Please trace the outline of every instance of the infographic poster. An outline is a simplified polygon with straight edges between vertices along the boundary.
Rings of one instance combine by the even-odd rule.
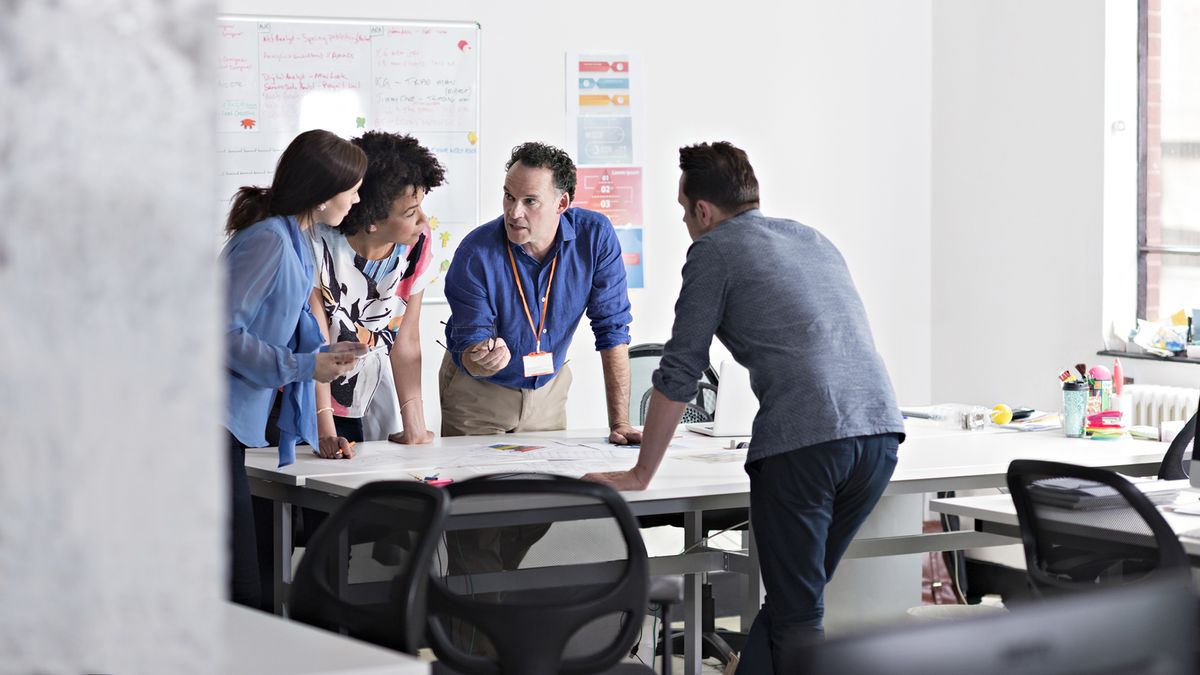
[[[585,167],[577,169],[577,181],[575,205],[605,214],[616,227],[642,226],[642,171],[640,167]]]
[[[568,147],[578,166],[578,181],[574,205],[603,213],[612,221],[621,242],[629,288],[644,288],[642,181],[643,172],[642,107],[644,103],[640,66],[634,55],[619,51],[572,53],[566,54],[566,116]]]

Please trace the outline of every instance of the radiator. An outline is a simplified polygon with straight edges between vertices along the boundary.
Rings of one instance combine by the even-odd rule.
[[[1200,390],[1193,388],[1156,385],[1131,385],[1124,386],[1123,397],[1129,397],[1129,402],[1122,402],[1122,409],[1130,412],[1131,418],[1125,424],[1158,426],[1164,421],[1189,419],[1196,411],[1200,397]]]

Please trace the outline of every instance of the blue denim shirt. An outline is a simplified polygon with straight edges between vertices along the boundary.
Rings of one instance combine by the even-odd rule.
[[[220,255],[227,275],[226,318],[226,359],[229,387],[226,421],[227,429],[247,447],[267,446],[264,431],[276,391],[284,386],[284,413],[281,417],[281,461],[284,455],[284,445],[302,437],[315,447],[316,431],[313,385],[315,350],[321,346],[320,332],[307,304],[312,290],[313,268],[310,248],[294,217],[273,216],[234,234]]]
[[[537,389],[550,381],[563,365],[576,328],[585,311],[591,323],[597,351],[630,343],[629,325],[632,318],[620,245],[611,221],[602,214],[578,208],[568,208],[560,217],[558,236],[544,260],[540,263],[521,248],[508,242],[502,216],[479,227],[466,236],[458,248],[446,277],[445,292],[452,314],[446,326],[447,343],[456,366],[462,367],[462,352],[489,337],[503,337],[512,355],[509,365],[485,380],[512,388]],[[517,288],[507,250],[512,250],[534,325],[541,323],[542,299],[546,291],[552,260],[558,257],[540,348],[554,354],[554,374],[525,378],[522,357],[536,350],[536,342]]]

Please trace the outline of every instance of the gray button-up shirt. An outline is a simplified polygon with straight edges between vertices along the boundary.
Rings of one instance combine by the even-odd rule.
[[[673,402],[694,400],[701,371],[708,363],[712,336],[716,335],[739,363],[749,369],[752,388],[760,403],[747,462],[833,440],[886,433],[905,432],[890,379],[873,341],[865,311],[840,252],[818,231],[794,221],[766,217],[756,208],[729,219],[695,241],[688,251],[671,339],[653,376],[654,386]]]

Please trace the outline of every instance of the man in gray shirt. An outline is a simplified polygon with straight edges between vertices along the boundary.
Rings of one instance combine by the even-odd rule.
[[[630,470],[584,476],[623,490],[645,489],[652,479],[681,418],[685,402],[695,399],[714,333],[748,371],[759,406],[745,468],[750,478],[751,516],[767,598],[754,623],[741,656],[738,673],[798,672],[793,660],[797,647],[822,635],[823,590],[854,535],[882,495],[894,469],[904,429],[888,374],[874,345],[866,314],[841,254],[820,232],[794,221],[766,217],[758,209],[758,182],[745,153],[727,142],[681,147],[679,199],[693,244],[688,251],[672,334],[656,372],[638,463]]]

